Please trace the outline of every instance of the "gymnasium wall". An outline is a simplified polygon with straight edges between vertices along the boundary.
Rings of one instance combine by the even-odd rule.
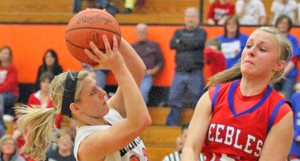
[[[64,70],[81,70],[80,62],[73,58],[66,48],[64,36],[66,25],[24,24],[0,24],[0,46],[7,45],[11,46],[13,53],[13,63],[17,66],[19,73],[19,83],[33,83],[35,80],[38,66],[42,63],[42,58],[46,50],[50,48],[54,49],[59,54],[59,61]],[[174,61],[175,51],[169,48],[169,42],[175,30],[182,27],[180,26],[149,26],[149,39],[157,41],[159,43],[165,58],[165,66],[163,70],[159,75],[155,81],[155,86],[169,86],[171,83],[175,66]],[[122,36],[131,43],[135,41],[135,26],[121,26]],[[221,27],[204,26],[204,27],[208,34],[208,38],[214,37],[223,33],[223,28]],[[244,33],[251,33],[256,27],[245,27],[240,30]],[[292,29],[292,34],[300,33],[300,29]],[[116,84],[110,75],[108,83],[111,84]]]
[[[50,48],[54,49],[59,54],[59,62],[62,66],[64,70],[72,70],[76,71],[82,69],[79,61],[72,57],[68,51],[65,44],[64,34],[66,29],[66,24],[0,24],[0,46],[7,45],[11,46],[13,53],[13,62],[17,67],[19,73],[18,78],[20,84],[26,84],[26,85],[34,83],[36,79],[37,71],[38,66],[42,63],[42,58],[46,50]],[[156,25],[154,26],[149,26],[149,39],[156,41],[159,43],[165,59],[165,65],[162,71],[155,80],[154,86],[159,87],[167,88],[171,85],[174,73],[175,64],[174,61],[175,51],[169,48],[169,42],[175,30],[183,26],[164,26]],[[127,25],[122,25],[121,28],[122,35],[128,42],[132,43],[136,40],[135,33],[135,26]],[[211,38],[223,34],[223,26],[202,26],[208,32],[208,38]],[[250,34],[256,27],[242,27],[241,30],[242,33]],[[111,73],[108,77],[107,85],[115,85],[116,83]],[[293,28],[291,32],[300,38],[300,28]],[[208,73],[207,67],[204,74]]]

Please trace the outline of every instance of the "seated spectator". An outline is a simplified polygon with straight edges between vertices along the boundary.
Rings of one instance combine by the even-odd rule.
[[[204,61],[205,65],[209,65],[210,69],[210,76],[212,76],[226,69],[226,60],[222,52],[221,51],[221,44],[219,40],[215,38],[207,41],[205,46],[206,46],[204,50]]]
[[[237,0],[236,3],[235,8],[236,6],[236,13],[239,18],[240,24],[243,25],[264,25],[266,22],[266,13],[264,5],[261,0]]]
[[[162,68],[164,64],[164,61],[161,50],[158,43],[151,41],[147,39],[148,34],[147,25],[142,23],[141,23],[136,26],[137,43],[136,41],[133,45],[132,43],[132,45],[145,64],[147,69],[140,87],[141,92],[145,102],[148,103],[148,96],[150,91],[153,84],[154,78]]]
[[[296,24],[297,24],[298,20],[297,19],[297,2],[294,0],[274,0],[271,7],[271,12],[273,13],[273,17],[272,24],[274,25],[277,19],[280,15],[285,15],[289,16],[293,23]]]
[[[39,79],[40,85],[40,90],[37,91],[37,92],[30,94],[28,101],[28,105],[29,107],[33,107],[48,108],[53,108],[53,103],[50,94],[50,84],[53,78],[53,77],[52,73],[48,72],[43,72],[45,73],[42,73]],[[62,115],[60,114],[58,114],[55,121],[56,127],[60,128],[60,124],[62,120]]]
[[[297,36],[291,34],[290,31],[292,29],[293,25],[292,20],[286,15],[282,15],[280,16],[279,16],[275,24],[275,26],[280,32],[282,34],[289,40],[293,47],[292,56],[290,60],[287,64],[285,68],[283,73],[283,77],[286,77],[280,82],[275,84],[274,88],[278,91],[279,91],[283,92],[287,99],[290,99],[292,94],[293,94],[294,85],[296,84],[298,73],[299,72],[297,66],[298,61],[300,57],[299,42],[297,38]]]
[[[230,16],[232,17],[228,17],[224,25],[224,35],[218,36],[217,38],[221,43],[221,50],[224,55],[226,59],[226,65],[227,69],[230,68],[239,61],[242,52],[246,44],[248,37],[247,35],[240,33],[240,28],[238,18],[234,16]]]
[[[58,142],[58,146],[53,145],[53,146],[50,147],[46,154],[46,161],[76,161],[76,160],[73,153],[72,148],[73,150],[73,142],[71,138],[70,134],[66,133],[65,134],[61,134],[61,135]]]
[[[178,150],[164,157],[163,161],[180,161],[182,150],[184,144],[187,136],[187,132],[189,124],[183,124],[181,128],[181,135],[179,137],[181,141],[182,145],[183,146],[178,146],[182,149],[176,149]],[[199,160],[200,161],[205,161],[205,159],[200,153]]]
[[[12,137],[8,135],[5,135],[1,137],[0,142],[0,150],[1,148],[0,155],[0,160],[3,161],[25,161],[24,158],[21,157],[18,152],[17,146],[15,141]]]
[[[38,91],[40,84],[39,79],[42,73],[46,72],[50,72],[51,73],[55,76],[63,72],[63,70],[61,66],[58,61],[58,56],[56,52],[54,50],[50,49],[46,51],[43,57],[43,63],[38,69],[38,71],[36,81],[36,87]]]
[[[217,0],[211,4],[208,11],[207,18],[208,24],[213,25],[223,25],[225,21],[228,16],[233,16],[235,13],[235,8],[234,4],[233,4],[227,0]]]
[[[0,103],[0,108],[4,108],[4,114],[6,114],[14,116],[14,111],[12,107],[17,100],[19,96],[18,82],[17,77],[18,77],[17,68],[12,63],[12,51],[10,47],[9,46],[5,46],[0,49],[0,99],[2,100]]]
[[[291,98],[291,102],[294,114],[294,136],[290,152],[290,161],[299,161],[300,159],[300,90],[299,92],[300,83],[297,83],[295,86],[295,88],[297,88],[295,93],[293,94]]]

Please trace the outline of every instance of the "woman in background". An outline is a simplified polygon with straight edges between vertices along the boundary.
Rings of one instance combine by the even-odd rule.
[[[0,50],[0,110],[4,108],[4,114],[8,114],[14,116],[14,111],[12,107],[17,100],[19,96],[18,81],[17,79],[18,75],[17,69],[13,63],[12,62],[12,51],[10,47],[8,46],[3,46]]]
[[[289,16],[284,15],[280,15],[282,16],[279,16],[275,24],[275,27],[279,30],[281,34],[289,40],[292,45],[293,48],[291,57],[285,68],[283,75],[284,79],[279,83],[275,84],[274,88],[279,91],[280,91],[284,94],[287,99],[290,99],[294,91],[294,87],[296,83],[297,79],[298,71],[297,64],[300,54],[299,46],[299,42],[296,36],[290,34],[290,30],[292,29],[293,25],[292,21]]]
[[[25,161],[24,158],[23,158],[19,155],[17,145],[15,141],[12,137],[8,135],[5,135],[1,137],[0,142],[0,150],[1,148],[0,156],[0,160],[3,161]]]
[[[50,72],[51,73],[55,76],[63,72],[63,70],[60,64],[59,65],[58,57],[57,53],[52,49],[48,49],[45,53],[43,57],[43,63],[38,69],[38,71],[36,79],[36,88],[38,91],[40,84],[39,79],[42,73],[46,72]]]
[[[231,16],[227,18],[224,25],[224,35],[219,36],[216,38],[220,41],[221,45],[221,51],[224,55],[226,59],[226,67],[227,69],[230,68],[239,61],[243,50],[246,44],[248,37],[248,35],[240,33],[240,29],[238,17]]]

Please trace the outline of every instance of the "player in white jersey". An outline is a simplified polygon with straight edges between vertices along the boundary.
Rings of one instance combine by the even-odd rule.
[[[85,53],[92,59],[99,64],[93,67],[96,69],[108,69],[112,71],[119,85],[116,94],[106,102],[106,92],[97,87],[96,81],[87,71],[73,72],[65,72],[55,77],[51,84],[51,94],[55,108],[44,109],[34,108],[18,107],[17,112],[21,115],[18,124],[22,131],[26,142],[22,151],[26,155],[30,156],[37,160],[45,160],[44,152],[53,140],[51,129],[57,113],[61,113],[64,115],[74,118],[77,122],[76,134],[74,152],[77,161],[133,161],[137,160],[142,161],[147,161],[148,159],[145,147],[142,140],[137,136],[151,124],[151,119],[137,84],[141,83],[145,70],[145,66],[131,46],[123,38],[119,49],[116,37],[113,38],[113,48],[110,47],[107,37],[103,35],[103,40],[107,51],[104,53],[100,51],[92,41],[90,44],[91,50],[85,49]]]

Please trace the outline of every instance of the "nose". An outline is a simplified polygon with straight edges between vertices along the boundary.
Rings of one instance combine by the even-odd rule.
[[[252,46],[248,51],[248,55],[252,57],[255,56],[256,51],[256,47],[254,46]]]
[[[106,95],[107,94],[106,91],[102,90],[104,89],[98,88],[97,89],[99,93],[99,97],[102,98],[104,98]]]

